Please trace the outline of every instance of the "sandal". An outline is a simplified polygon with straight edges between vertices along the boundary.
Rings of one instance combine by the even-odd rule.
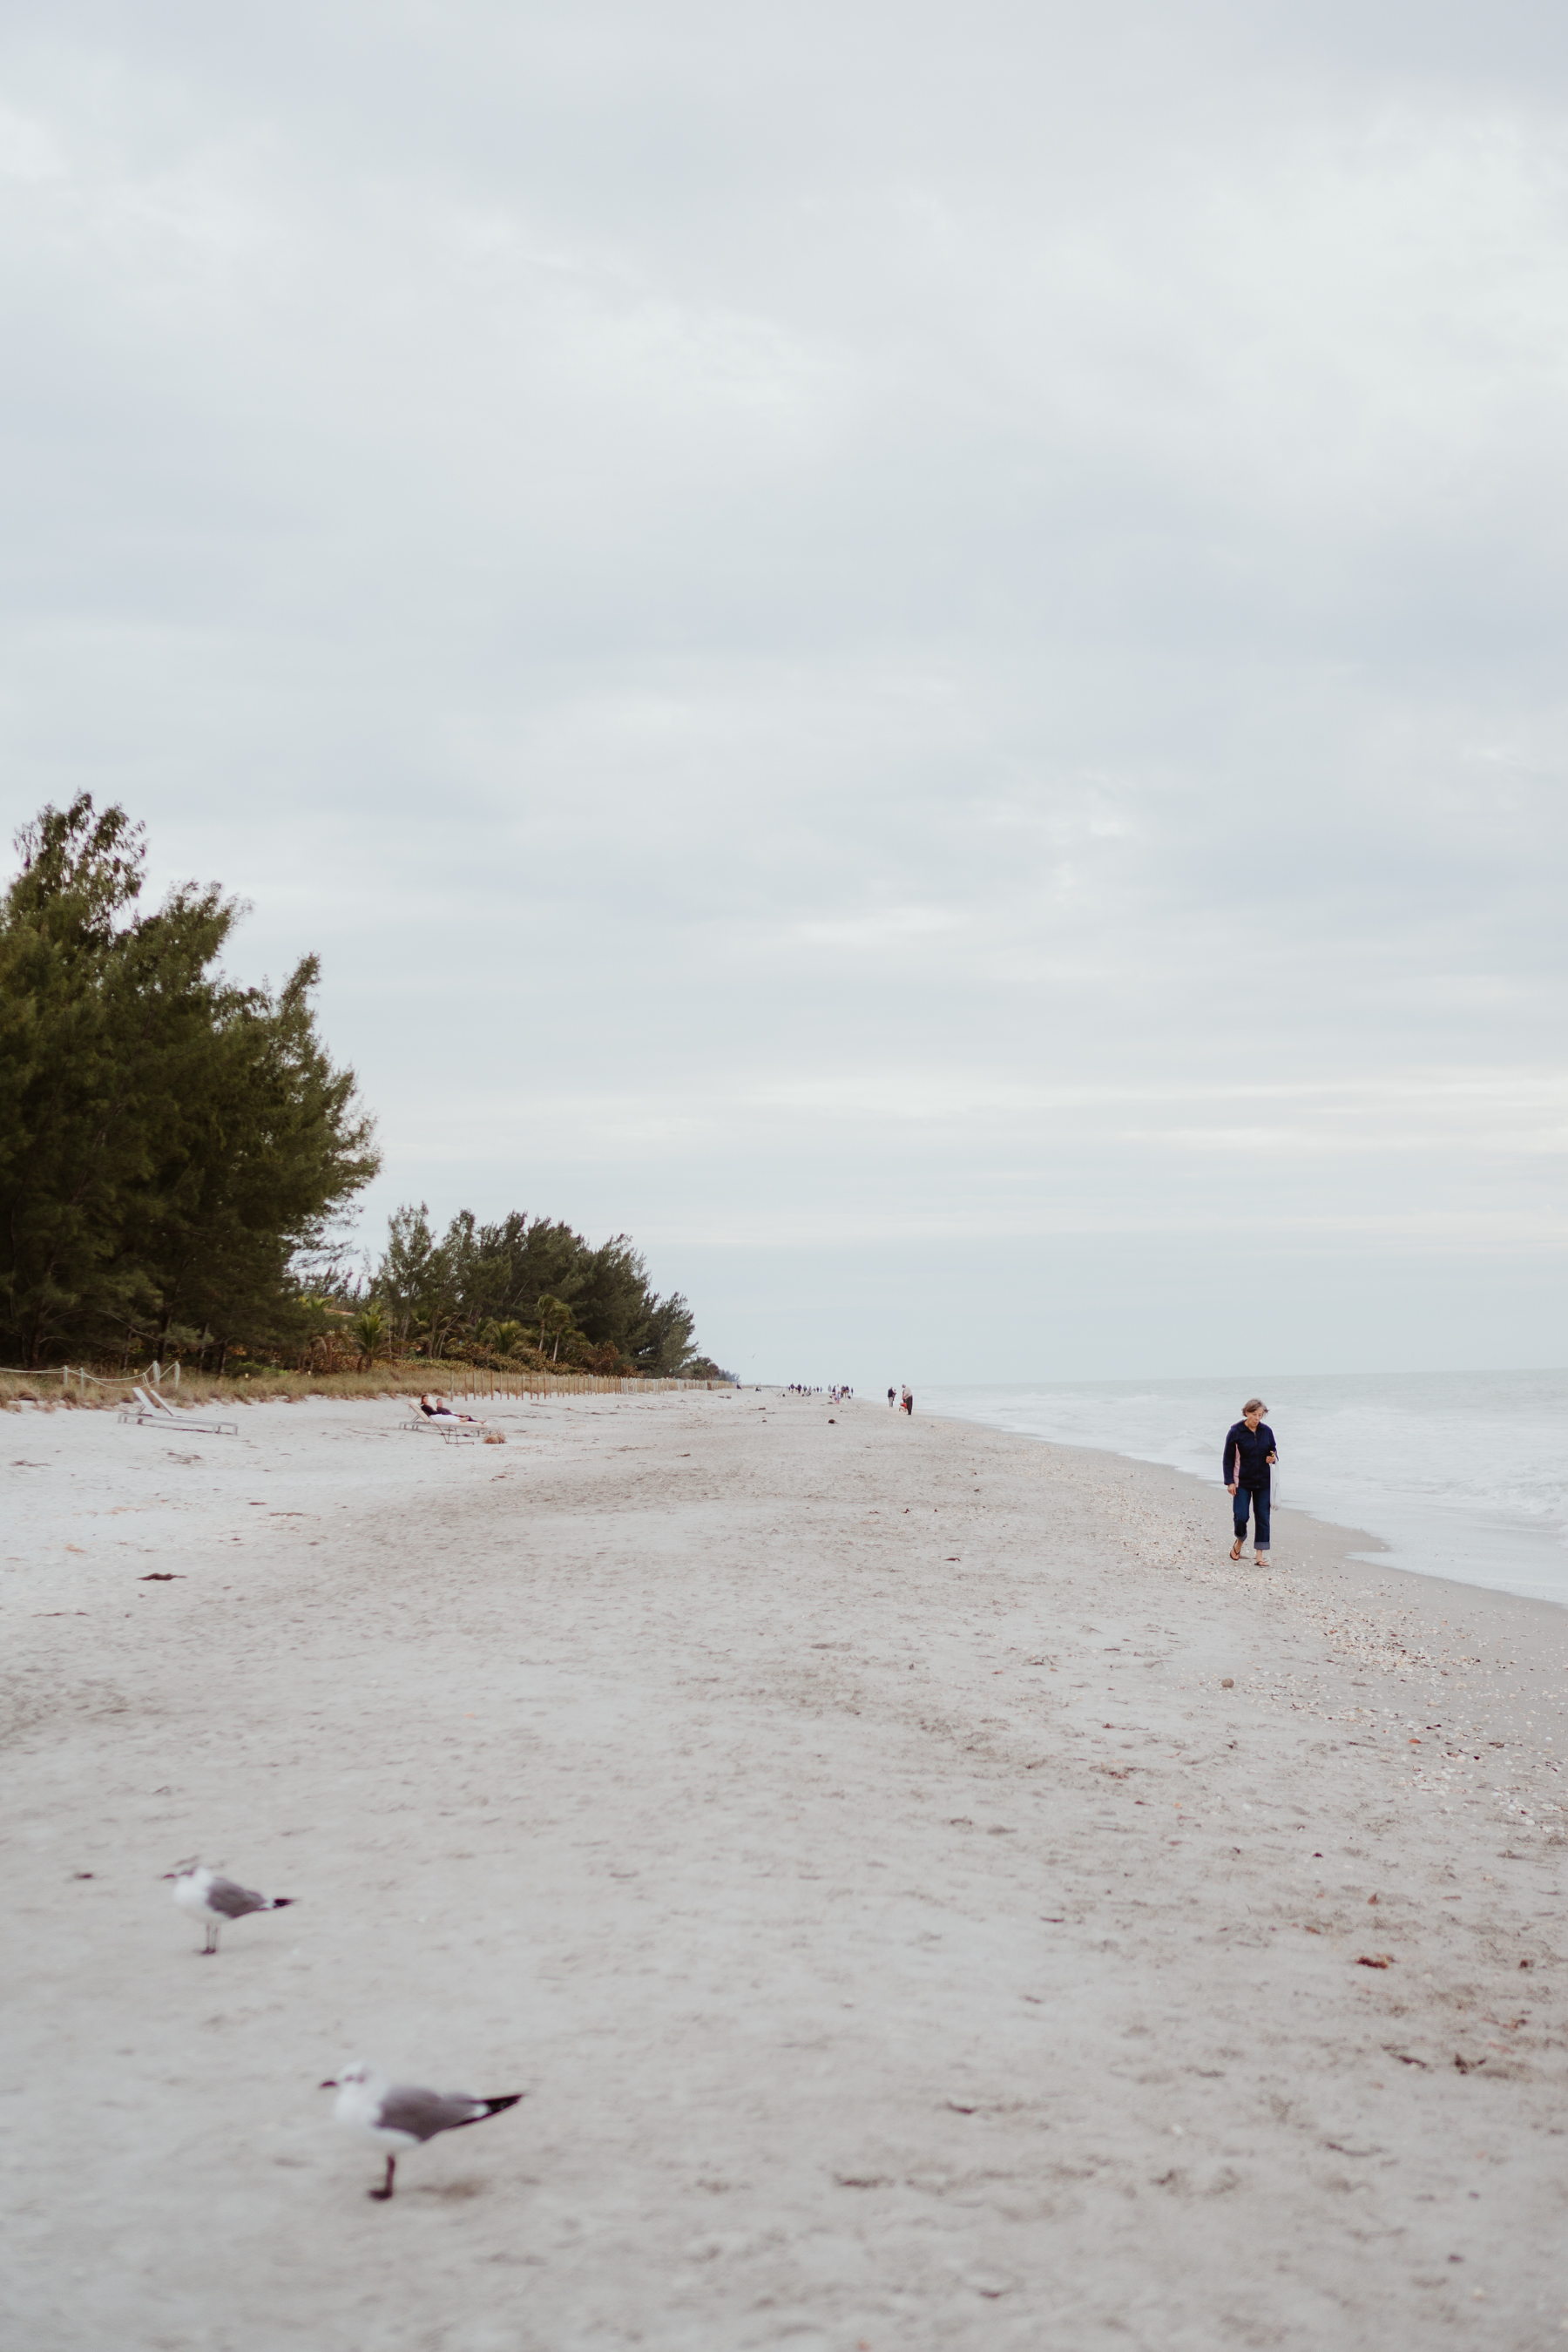
[[[1242,1545],[1239,1539],[1233,1546],[1229,1557],[1232,1561],[1239,1561],[1242,1557]]]

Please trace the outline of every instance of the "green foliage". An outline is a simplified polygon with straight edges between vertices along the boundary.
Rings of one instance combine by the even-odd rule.
[[[391,1336],[390,1327],[384,1310],[378,1302],[371,1301],[351,1321],[348,1328],[350,1336],[358,1349],[363,1363],[369,1366],[386,1354]]]
[[[424,1202],[416,1210],[409,1204],[398,1209],[390,1219],[387,1248],[374,1282],[377,1296],[386,1301],[395,1336],[404,1345],[422,1347],[432,1358],[439,1355],[450,1329],[457,1301],[450,1253],[436,1243]]]
[[[310,999],[319,967],[306,957],[279,992],[237,986],[216,966],[240,910],[215,887],[180,887],[153,913],[139,913],[145,855],[142,832],[117,807],[99,814],[85,793],[63,812],[47,807],[16,839],[23,862],[0,907],[0,1343],[30,1364],[70,1350],[96,1356],[127,1347],[211,1354],[307,1337],[313,1320],[289,1270],[299,1255],[324,1248],[331,1219],[376,1169],[370,1121],[357,1110],[353,1073],[333,1068],[316,1034]]]
[[[539,1345],[542,1355],[548,1348],[552,1363],[559,1360],[562,1341],[575,1333],[576,1326],[571,1307],[560,1298],[545,1295],[537,1302],[540,1333]]]
[[[372,1279],[375,1295],[385,1302],[398,1338],[433,1357],[477,1346],[508,1356],[525,1341],[548,1361],[608,1373],[619,1369],[670,1376],[679,1372],[692,1354],[694,1318],[680,1293],[660,1299],[649,1286],[645,1261],[624,1234],[595,1248],[564,1223],[516,1212],[494,1225],[479,1225],[470,1212],[459,1212],[438,1242],[423,1202],[402,1206],[390,1220],[386,1251]],[[504,1348],[498,1335],[510,1331]]]

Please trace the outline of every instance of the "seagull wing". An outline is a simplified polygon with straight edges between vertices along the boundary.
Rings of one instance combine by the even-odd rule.
[[[271,1898],[247,1888],[226,1877],[215,1876],[205,1894],[206,1906],[213,1912],[230,1919],[273,1907]]]
[[[521,2095],[500,2099],[487,2099],[466,2095],[445,2095],[416,2086],[394,2085],[383,2096],[375,2123],[380,2129],[403,2132],[422,2142],[444,2131],[473,2124],[516,2103]]]

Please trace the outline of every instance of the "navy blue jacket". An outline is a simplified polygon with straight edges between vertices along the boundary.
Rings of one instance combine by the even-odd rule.
[[[1260,1422],[1255,1433],[1242,1420],[1230,1428],[1225,1444],[1222,1483],[1228,1487],[1234,1483],[1246,1489],[1256,1491],[1268,1488],[1270,1482],[1267,1455],[1279,1453],[1273,1433],[1267,1423]]]

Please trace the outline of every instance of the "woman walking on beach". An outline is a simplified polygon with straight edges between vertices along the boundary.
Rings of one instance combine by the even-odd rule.
[[[1269,1565],[1270,1523],[1270,1468],[1279,1459],[1273,1431],[1261,1419],[1268,1407],[1255,1397],[1244,1406],[1242,1419],[1229,1429],[1225,1444],[1222,1476],[1233,1501],[1235,1540],[1229,1557],[1233,1561],[1241,1559],[1250,1507],[1255,1528],[1255,1558],[1258,1564]]]

